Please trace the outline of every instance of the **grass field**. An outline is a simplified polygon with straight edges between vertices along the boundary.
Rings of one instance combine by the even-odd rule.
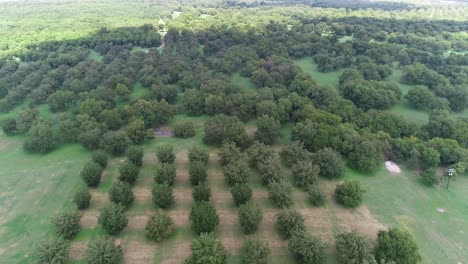
[[[304,57],[293,61],[298,66],[312,78],[317,84],[334,88],[338,91],[338,79],[341,74],[343,70],[329,72],[325,73],[321,72],[317,69],[317,64],[314,62],[312,57]]]

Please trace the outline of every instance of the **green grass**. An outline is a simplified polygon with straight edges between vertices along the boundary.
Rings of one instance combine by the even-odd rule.
[[[251,81],[249,78],[241,76],[240,73],[234,73],[232,76],[231,83],[232,83],[242,88],[243,89],[253,91],[255,90],[255,86]]]
[[[298,59],[294,60],[294,64],[298,66],[312,78],[316,83],[320,85],[334,88],[338,91],[338,84],[339,86],[338,79],[343,71],[343,69],[341,70],[324,73],[319,71],[317,68],[317,64],[313,61],[312,57],[305,57]]]
[[[130,101],[135,101],[139,99],[139,98],[143,96],[150,91],[146,88],[139,82],[138,82],[133,85],[132,91],[130,95]]]
[[[104,57],[97,52],[93,50],[91,50],[88,56],[91,59],[96,61],[97,62],[101,62],[103,58]]]

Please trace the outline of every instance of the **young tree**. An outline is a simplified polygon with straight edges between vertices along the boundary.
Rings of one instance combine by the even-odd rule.
[[[239,159],[231,162],[223,167],[222,170],[225,177],[226,182],[230,185],[246,183],[248,182],[249,175],[248,170],[249,169],[247,164],[245,160],[241,159]]]
[[[86,263],[91,264],[124,264],[123,253],[119,245],[115,245],[113,239],[109,237],[99,236],[92,239],[88,244],[88,248],[85,257]]]
[[[173,193],[173,191],[171,186],[167,184],[155,184],[152,190],[153,199],[153,203],[158,207],[161,208],[166,209],[170,207],[175,203],[175,199]]]
[[[79,232],[80,228],[80,219],[81,217],[79,213],[75,211],[71,211],[73,212],[66,212],[60,213],[52,218],[51,221],[53,225],[54,223],[58,235],[65,239],[70,239],[72,238]]]
[[[135,198],[134,194],[132,190],[132,186],[129,183],[121,181],[116,181],[112,186],[109,191],[109,195],[110,199],[113,203],[119,204],[125,207],[125,208],[129,208],[130,206],[133,202]]]
[[[318,181],[318,175],[320,171],[320,168],[312,163],[311,161],[300,161],[293,165],[291,169],[294,177],[296,186],[305,189],[308,185],[317,183]]]
[[[418,247],[412,236],[407,232],[401,230],[397,228],[391,228],[387,231],[383,230],[379,230],[377,239],[378,245],[376,249],[376,259],[379,261],[385,260],[388,261],[394,261],[395,263],[408,264],[415,264],[421,262],[421,256],[419,252]]]
[[[304,218],[298,211],[290,209],[284,210],[277,215],[276,223],[276,227],[281,236],[285,238],[289,238],[295,233],[299,234],[305,232],[306,228]]]
[[[38,259],[38,264],[52,264],[50,263],[59,264],[64,264],[68,262],[69,242],[60,238],[58,239],[50,240],[39,244],[37,251]]]
[[[167,184],[171,186],[174,184],[176,176],[176,168],[174,164],[165,163],[161,163],[156,169],[155,176],[155,182],[159,184]]]
[[[111,204],[101,209],[98,221],[103,227],[109,235],[115,235],[122,231],[126,227],[128,223],[128,219],[125,211],[125,207],[119,204],[111,203]]]
[[[201,202],[196,202],[192,207],[190,214],[190,218],[192,230],[197,234],[213,232],[220,221],[219,217],[214,206],[208,202],[203,201]]]
[[[131,185],[133,185],[136,181],[138,177],[139,173],[139,167],[134,164],[130,162],[124,162],[119,165],[119,175],[118,179],[121,181],[129,183]]]
[[[121,131],[110,131],[106,133],[105,133],[102,138],[100,142],[100,146],[105,150],[111,154],[114,155],[123,155],[130,144],[130,140],[129,139],[125,133]]]
[[[24,143],[24,149],[28,151],[34,152],[45,153],[49,152],[53,150],[57,147],[58,143],[57,131],[47,122],[41,121],[34,126],[29,130],[28,135]]]
[[[279,208],[288,208],[293,204],[292,193],[292,189],[291,187],[286,181],[282,180],[283,181],[273,182],[268,185],[269,189],[269,200],[275,205]]]
[[[312,263],[317,264],[321,264],[326,262],[326,245],[318,239],[306,234],[302,233],[300,234],[294,234],[290,239],[288,244],[288,248],[291,253],[299,264],[307,264]]]
[[[326,195],[320,187],[320,186],[317,182],[316,184],[312,184],[307,187],[307,190],[309,197],[310,202],[315,206],[321,206],[325,203],[326,199]]]
[[[202,233],[197,239],[193,240],[191,248],[192,248],[192,255],[184,262],[187,264],[227,264],[227,252],[219,240],[216,238],[214,233]]]
[[[76,204],[78,209],[81,210],[86,209],[89,207],[91,198],[91,195],[88,189],[86,188],[84,188],[76,192],[73,198],[73,202]]]
[[[363,188],[361,183],[357,180],[347,180],[343,183],[336,186],[335,193],[335,197],[339,203],[346,207],[357,207],[362,203],[363,197],[365,193],[365,189]]]
[[[305,149],[303,143],[299,141],[293,141],[284,146],[283,150],[280,152],[280,156],[283,162],[287,167],[291,167],[297,162],[302,161],[306,161],[308,160],[310,156],[309,152]]]
[[[158,210],[158,212],[150,217],[145,227],[146,233],[146,237],[151,240],[158,242],[162,241],[163,239],[167,238],[172,235],[175,231],[175,226],[171,218],[168,213],[162,210]]]
[[[240,258],[242,264],[266,264],[270,263],[270,259],[271,251],[267,242],[258,238],[248,237],[244,242],[240,249]]]
[[[281,135],[281,127],[280,122],[271,117],[264,115],[257,119],[257,130],[255,134],[256,139],[265,144],[270,145],[274,143]]]
[[[208,164],[209,158],[209,153],[204,149],[200,147],[196,146],[192,146],[189,150],[188,152],[188,156],[189,162],[194,162],[198,161],[203,163]]]
[[[218,155],[219,155],[220,159],[220,162],[222,166],[226,166],[227,165],[233,161],[238,160],[243,158],[244,156],[240,149],[240,148],[237,147],[235,143],[224,143],[222,147]]]
[[[320,167],[320,171],[319,175],[330,179],[337,178],[341,177],[343,175],[345,164],[340,154],[332,149],[330,148],[325,148],[320,150],[314,155],[313,159],[318,166]]]
[[[235,206],[239,206],[243,204],[244,204],[250,200],[252,196],[252,190],[248,184],[244,183],[245,184],[236,184],[231,188],[231,192]]]
[[[138,119],[131,121],[128,125],[126,131],[126,133],[129,139],[135,144],[142,144],[145,140],[146,136],[145,127],[144,121],[140,119]]]
[[[192,122],[183,122],[175,125],[173,129],[174,136],[180,138],[189,138],[195,136],[195,128]]]
[[[160,163],[170,163],[170,164],[174,163],[176,157],[173,151],[173,146],[171,145],[161,145],[163,146],[159,146],[156,151],[156,155]]]
[[[89,187],[93,187],[97,186],[100,182],[103,169],[100,165],[92,161],[88,161],[84,166],[80,174],[81,177],[84,181]]]
[[[143,162],[143,160],[144,152],[142,147],[132,146],[131,145],[128,149],[127,148],[126,155],[129,161],[135,165],[138,166],[142,166]]]
[[[196,202],[205,201],[209,201],[211,196],[211,190],[207,183],[201,183],[193,187],[192,196],[194,201]]]
[[[189,179],[192,185],[197,185],[206,181],[208,175],[207,174],[207,166],[204,162],[196,161],[195,162],[191,162],[189,165]]]
[[[268,184],[274,182],[278,182],[282,180],[283,180],[283,176],[280,173],[280,166],[279,161],[275,158],[271,158],[273,159],[267,159],[262,161],[258,163],[257,168],[259,174],[262,179],[263,184]]]
[[[239,222],[244,233],[245,234],[250,234],[255,233],[258,229],[258,227],[263,217],[262,211],[258,205],[251,203],[248,203],[240,205],[238,214],[239,218]]]
[[[3,131],[4,131],[6,135],[15,135],[13,134],[17,133],[17,128],[16,119],[11,117],[10,117],[3,119],[1,123]]]
[[[103,168],[105,168],[107,165],[108,161],[108,157],[106,153],[107,152],[105,152],[101,150],[97,150],[95,151],[94,151],[91,158],[93,162],[97,163],[98,164]]]
[[[336,236],[336,249],[339,260],[340,263],[345,264],[363,264],[361,263],[377,264],[373,255],[372,250],[370,246],[368,241],[354,231],[353,232],[341,233]]]

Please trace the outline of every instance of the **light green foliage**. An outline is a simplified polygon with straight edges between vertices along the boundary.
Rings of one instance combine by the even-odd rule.
[[[262,211],[261,211],[260,207],[256,204],[251,203],[248,203],[240,205],[238,214],[239,220],[240,225],[244,234],[251,234],[256,232],[263,217]]]
[[[38,264],[62,264],[67,263],[68,259],[69,243],[62,239],[57,239],[40,243],[37,250],[38,260]]]
[[[258,238],[252,237],[248,237],[244,242],[240,249],[241,263],[244,264],[265,264],[269,263],[270,259],[271,251],[267,242]]]
[[[192,248],[192,255],[184,262],[187,264],[223,264],[227,263],[227,252],[219,240],[216,238],[214,233],[202,233],[197,239],[193,240],[191,248]]]
[[[126,227],[128,223],[128,219],[125,211],[125,207],[119,204],[111,203],[111,204],[101,209],[99,214],[98,221],[106,231],[110,235],[115,235],[119,233]]]
[[[220,223],[220,219],[218,215],[214,206],[208,202],[204,201],[200,201],[202,202],[197,202],[193,205],[190,213],[190,217],[191,227],[194,232],[198,234],[211,232],[215,231],[216,226]]]
[[[81,217],[79,213],[80,212],[73,211],[69,211],[71,212],[64,212],[57,215],[53,217],[51,221],[55,226],[57,232],[59,236],[63,237],[65,239],[71,239],[79,232],[80,228],[80,221]]]
[[[114,203],[119,204],[127,208],[129,208],[135,199],[135,196],[132,190],[132,186],[129,183],[121,181],[116,181],[112,186],[109,191],[109,196],[110,200]]]
[[[355,207],[359,206],[362,202],[364,194],[365,194],[365,190],[362,185],[358,180],[347,180],[343,183],[336,186],[335,193],[335,197],[339,203],[346,207]]]
[[[94,238],[88,243],[88,247],[85,256],[86,263],[93,264],[120,264],[124,263],[123,254],[122,249],[118,246],[114,245],[113,239],[109,237],[99,236]]]
[[[168,237],[172,235],[175,231],[175,226],[171,218],[165,211],[159,210],[158,212],[150,217],[146,225],[145,229],[146,233],[146,237],[152,240],[159,242]]]

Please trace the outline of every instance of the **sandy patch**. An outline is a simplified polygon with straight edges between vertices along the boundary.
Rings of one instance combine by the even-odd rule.
[[[151,201],[152,197],[152,193],[150,189],[142,187],[134,187],[133,190],[135,197],[136,204],[137,203],[144,203],[148,201]]]
[[[157,159],[155,154],[153,153],[145,153],[143,157],[143,166],[155,165],[157,163]]]
[[[171,217],[173,221],[176,226],[185,226],[189,225],[189,214],[190,214],[188,209],[186,210],[182,210],[182,209],[180,210],[170,211],[168,212]]]
[[[175,198],[175,203],[178,205],[187,205],[192,203],[192,190],[188,188],[176,188],[172,190]]]
[[[149,216],[145,215],[140,215],[138,216],[129,216],[128,219],[128,224],[125,230],[144,230],[145,227],[147,222],[148,222]]]
[[[87,248],[87,242],[83,241],[78,241],[80,242],[72,242],[70,246],[69,253],[69,258],[72,260],[78,260],[84,258]]]
[[[174,155],[176,155],[176,159],[175,161],[178,168],[179,166],[180,165],[184,165],[188,164],[188,150],[181,150],[183,151],[179,151]]]
[[[156,248],[156,245],[152,243],[148,243],[137,241],[131,241],[122,246],[124,255],[124,259],[126,264],[139,264],[154,263],[154,256]]]
[[[220,225],[218,225],[222,228],[225,225],[237,225],[238,221],[238,217],[237,213],[233,210],[224,210],[226,209],[221,210],[217,208],[217,212],[220,218]]]
[[[91,229],[95,227],[97,225],[98,221],[99,212],[97,211],[89,211],[89,210],[83,212],[80,222],[81,227],[87,229]]]
[[[189,172],[186,170],[176,170],[176,174],[175,185],[185,185],[189,183]]]
[[[184,240],[177,239],[173,244],[173,247],[172,247],[170,256],[169,256],[163,259],[161,263],[164,264],[180,264],[184,263],[185,259],[187,259],[191,254],[191,242]]]
[[[105,205],[105,204],[109,202],[109,197],[107,193],[102,193],[95,189],[91,189],[90,191],[91,197],[91,206],[96,207],[101,207]]]
[[[6,250],[1,248],[0,249],[0,255],[3,255],[4,254]]]
[[[221,242],[222,244],[225,248],[227,250],[232,254],[234,254],[238,253],[239,249],[240,248],[242,244],[242,240],[238,238],[230,237],[224,237],[226,238],[221,238]]]
[[[397,164],[392,161],[386,161],[385,164],[386,169],[392,174],[395,175],[401,173],[401,170]]]

